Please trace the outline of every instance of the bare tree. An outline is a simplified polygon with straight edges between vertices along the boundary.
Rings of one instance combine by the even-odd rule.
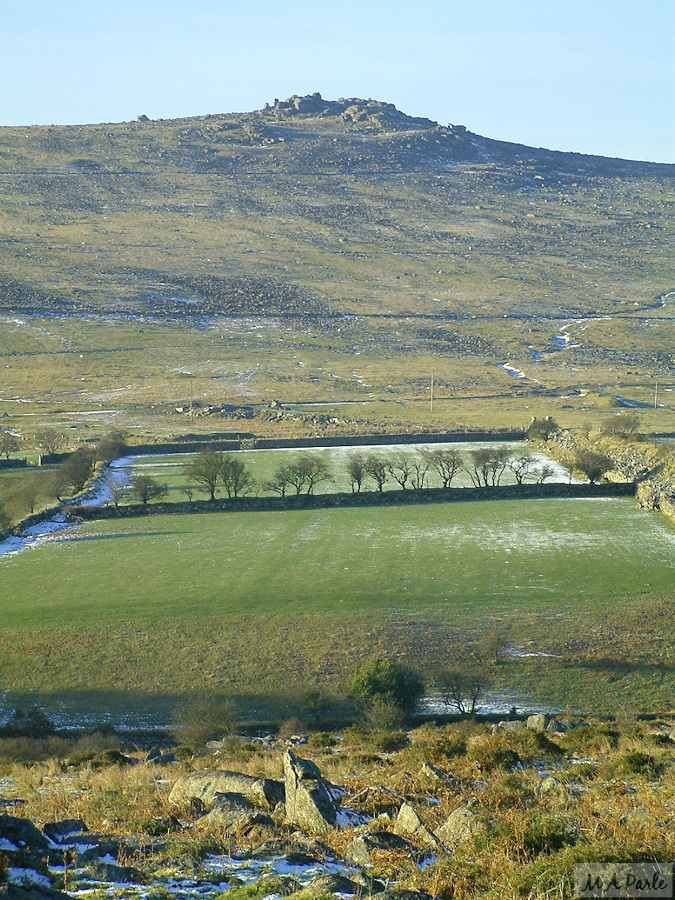
[[[443,488],[448,488],[455,477],[463,468],[463,464],[462,457],[459,451],[454,448],[439,448],[423,451],[430,467],[434,469],[438,475]]]
[[[313,493],[315,486],[321,482],[333,480],[324,457],[310,454],[302,454],[288,465],[287,469],[289,482],[296,490],[296,496],[304,492],[309,495]]]
[[[151,500],[158,499],[166,496],[169,490],[168,484],[159,482],[151,476],[143,474],[139,474],[133,477],[131,487],[131,494],[145,505]]]
[[[400,451],[390,458],[387,464],[387,471],[396,482],[400,485],[401,489],[405,490],[407,482],[410,477],[412,468],[411,463],[410,454],[403,451]]]
[[[18,436],[7,430],[0,430],[0,455],[4,454],[6,459],[9,459],[11,453],[16,452],[20,447],[20,441]]]
[[[289,464],[282,462],[277,468],[271,478],[264,483],[264,488],[278,494],[282,497],[286,497],[286,492],[291,483],[290,479],[291,475]]]
[[[411,461],[412,470],[411,479],[411,483],[413,490],[420,490],[424,488],[427,475],[430,465],[425,455],[421,453],[413,457]]]
[[[96,458],[107,464],[118,458],[124,456],[127,451],[126,434],[122,431],[118,429],[113,429],[105,434],[96,445]]]
[[[346,461],[345,468],[349,478],[352,492],[360,492],[364,480],[367,474],[365,465],[366,461],[363,453],[358,451],[349,454]]]
[[[188,480],[197,484],[209,494],[209,499],[214,502],[218,483],[221,477],[223,454],[212,450],[201,450],[185,468],[185,474]]]
[[[234,497],[243,496],[250,492],[254,485],[254,480],[250,472],[243,461],[233,454],[229,453],[223,455],[221,473],[221,477],[228,497]]]
[[[509,461],[511,453],[509,449],[505,447],[487,448],[474,449],[470,454],[473,463],[468,471],[472,481],[476,487],[498,486]]]
[[[537,484],[543,484],[548,479],[555,477],[555,469],[549,463],[543,463],[534,470],[533,474]]]
[[[443,699],[447,706],[452,706],[461,714],[474,714],[480,707],[480,702],[486,692],[486,679],[482,674],[458,668],[443,668],[438,671],[436,680]]]
[[[496,621],[482,636],[480,642],[480,648],[483,658],[492,661],[495,665],[499,665],[509,647],[510,641],[510,629],[508,623],[501,621]]]
[[[508,464],[516,480],[517,484],[522,484],[528,477],[532,475],[536,468],[536,458],[533,454],[523,453],[511,459]]]
[[[64,449],[67,445],[67,439],[65,435],[52,427],[45,427],[36,431],[34,438],[35,447],[44,455],[50,456]]]
[[[366,459],[365,466],[365,470],[368,476],[376,482],[379,493],[383,491],[383,487],[387,479],[388,471],[388,465],[387,461],[384,457],[374,454],[370,454]]]

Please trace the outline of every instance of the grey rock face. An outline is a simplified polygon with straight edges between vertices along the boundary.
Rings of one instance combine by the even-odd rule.
[[[169,796],[171,802],[178,804],[196,799],[208,808],[213,807],[216,795],[233,793],[240,794],[256,807],[268,810],[273,809],[277,802],[283,801],[283,784],[269,779],[257,778],[240,773],[228,771],[211,770],[203,772],[186,774],[176,781]]]
[[[481,831],[484,826],[472,811],[466,807],[459,807],[446,819],[445,823],[435,830],[434,834],[445,846],[452,849]]]
[[[545,714],[535,714],[528,717],[527,722],[527,729],[538,732],[544,732],[546,729],[547,722]]]
[[[285,799],[285,809],[287,822],[312,833],[323,834],[334,828],[337,822],[336,805],[318,768],[313,762],[299,758],[288,749],[284,755]]]
[[[397,816],[394,829],[396,834],[410,837],[428,846],[437,847],[440,842],[424,824],[414,809],[407,803],[403,803]]]

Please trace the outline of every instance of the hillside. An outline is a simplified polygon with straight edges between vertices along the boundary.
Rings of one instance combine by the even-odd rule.
[[[22,413],[17,400],[44,400],[45,413],[112,406],[145,431],[150,408],[171,429],[164,414],[187,399],[186,374],[192,376],[191,391],[201,405],[284,404],[361,402],[346,418],[436,424],[439,413],[443,422],[518,424],[532,412],[588,409],[569,397],[585,390],[614,404],[616,395],[649,407],[655,376],[664,384],[673,377],[673,325],[667,295],[675,286],[671,248],[674,166],[616,160],[530,148],[484,138],[459,125],[446,126],[405,115],[390,104],[355,99],[328,101],[315,95],[291,98],[250,113],[105,125],[0,129],[0,353],[13,356],[0,389],[10,415]],[[435,371],[437,403],[452,400],[461,406],[424,414],[409,404],[427,398],[430,372]],[[119,352],[119,366],[109,366],[109,351]],[[476,397],[485,413],[475,414]]]

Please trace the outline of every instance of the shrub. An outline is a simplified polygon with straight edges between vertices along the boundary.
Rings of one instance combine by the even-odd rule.
[[[544,853],[549,854],[554,851],[560,850],[566,846],[573,846],[576,842],[577,837],[576,830],[569,825],[563,818],[555,816],[544,816],[535,822],[525,833],[523,837],[523,846],[526,851],[534,856]]]
[[[619,756],[614,765],[614,769],[617,775],[627,776],[628,775],[654,775],[658,767],[656,761],[652,755],[648,753],[640,751],[629,751]]]
[[[308,742],[308,746],[314,749],[325,749],[330,748],[336,745],[336,739],[330,734],[326,732],[317,732],[309,736]]]
[[[44,712],[36,706],[32,706],[25,711],[20,708],[15,709],[8,723],[1,731],[8,737],[19,737],[40,738],[55,734],[55,726]]]
[[[356,699],[369,705],[376,699],[392,701],[407,715],[413,711],[424,690],[424,684],[418,675],[393,662],[377,657],[363,665],[353,675],[350,682],[350,693]]]
[[[179,712],[173,732],[180,744],[187,745],[197,750],[203,748],[208,741],[220,739],[231,736],[235,728],[236,716],[236,708],[234,702],[229,699],[222,700],[206,698],[195,701],[187,705]]]
[[[278,732],[278,737],[282,739],[288,739],[297,736],[304,735],[306,732],[306,726],[298,716],[292,716],[281,722]]]

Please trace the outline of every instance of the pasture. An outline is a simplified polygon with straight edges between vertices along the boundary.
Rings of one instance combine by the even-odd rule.
[[[387,655],[423,669],[430,685],[440,665],[482,665],[494,696],[513,698],[524,705],[535,703],[599,711],[661,711],[671,707],[675,637],[672,621],[675,531],[671,523],[620,500],[557,500],[458,504],[436,506],[159,516],[128,520],[98,521],[72,528],[26,552],[0,559],[0,617],[5,625],[0,685],[12,697],[29,696],[92,715],[105,710],[146,712],[163,721],[180,699],[200,695],[235,696],[251,718],[273,717],[302,708],[301,695],[311,687],[333,700],[343,698],[349,673],[373,655]],[[480,646],[497,622],[508,632],[508,647],[498,664],[485,659]]]
[[[425,451],[437,449],[456,449],[467,467],[471,462],[471,451],[486,446],[509,450],[514,458],[526,454],[536,459],[535,468],[550,467],[552,474],[548,481],[565,482],[569,479],[567,471],[544,453],[524,442],[476,443],[458,443],[448,444],[421,444],[350,447],[336,447],[306,450],[265,450],[237,451],[237,457],[245,463],[254,478],[255,483],[250,494],[270,497],[274,493],[267,485],[280,463],[289,462],[306,453],[324,460],[332,479],[320,482],[313,493],[350,492],[350,483],[346,466],[352,454],[372,455],[393,461],[403,457],[413,463]],[[178,502],[186,500],[185,489],[190,482],[186,470],[194,456],[189,453],[132,457],[128,465],[118,467],[115,471],[124,472],[128,479],[137,474],[148,475],[169,486],[168,502]],[[442,481],[433,466],[429,466],[423,486],[431,488],[442,486]],[[473,484],[467,470],[458,472],[452,481],[451,487],[469,487]],[[506,468],[501,479],[501,484],[515,484],[515,478],[510,469]],[[384,490],[400,489],[400,485],[390,474],[384,485]],[[377,490],[376,485],[372,478],[366,477],[362,490]],[[195,497],[208,497],[208,490],[197,486],[194,491]],[[219,485],[218,495],[223,496],[224,490]],[[291,486],[288,494],[296,493]]]

